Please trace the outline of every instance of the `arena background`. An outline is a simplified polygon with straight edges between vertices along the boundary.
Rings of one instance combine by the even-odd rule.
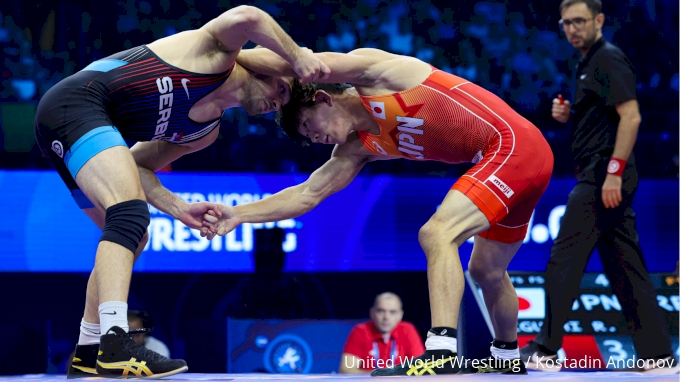
[[[232,235],[209,244],[166,216],[152,210],[151,243],[136,266],[130,293],[130,308],[148,310],[155,319],[155,335],[169,346],[173,357],[185,358],[194,372],[227,372],[239,333],[248,323],[227,324],[227,318],[343,320],[337,328],[365,318],[376,294],[390,289],[404,300],[405,320],[413,322],[423,337],[430,324],[424,256],[417,243],[417,230],[436,208],[447,189],[469,167],[404,161],[379,161],[367,166],[349,189],[331,198],[322,208],[302,218],[260,226],[241,227]],[[85,287],[99,233],[70,199],[68,192],[34,143],[33,118],[38,100],[53,84],[98,59],[176,32],[197,27],[242,2],[177,0],[61,1],[4,1],[0,7],[0,130],[0,287],[3,313],[0,317],[0,374],[63,372],[68,354],[73,350],[83,306]],[[514,272],[529,271],[539,275],[544,270],[566,197],[574,181],[569,145],[570,129],[550,118],[551,99],[559,93],[570,99],[571,73],[578,57],[559,29],[558,2],[370,1],[306,1],[257,1],[248,3],[269,12],[298,43],[314,50],[346,52],[359,47],[376,47],[397,53],[416,56],[448,72],[460,75],[494,92],[541,129],[555,153],[555,173],[548,192],[537,208],[524,246],[510,267]],[[642,122],[635,150],[641,181],[636,203],[641,241],[650,272],[666,275],[675,272],[678,254],[678,2],[669,0],[641,1],[604,1],[605,37],[626,52],[636,69]],[[187,200],[215,200],[234,204],[253,200],[303,180],[327,159],[332,148],[322,145],[300,148],[278,132],[272,115],[249,117],[241,110],[226,111],[218,140],[208,148],[177,160],[162,176],[163,182]],[[283,273],[274,267],[257,267],[253,257],[256,231],[277,226],[285,230],[285,258],[264,259],[269,265],[284,260]],[[482,351],[491,339],[469,287],[465,297],[466,332],[480,331],[466,341],[471,352]],[[665,291],[670,321],[677,338],[677,284]],[[337,335],[326,353],[339,355],[344,337]],[[594,281],[602,267],[594,255],[587,267]],[[606,318],[625,336],[625,326],[618,317]],[[461,251],[465,268],[471,245],[466,244]],[[27,351],[39,362],[16,358]],[[585,326],[598,317],[580,317]],[[659,289],[667,280],[659,276]]]

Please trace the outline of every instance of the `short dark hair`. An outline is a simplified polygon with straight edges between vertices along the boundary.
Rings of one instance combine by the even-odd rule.
[[[342,94],[346,89],[354,87],[350,84],[338,83],[327,84],[313,82],[302,85],[298,79],[294,79],[291,88],[291,94],[290,101],[277,112],[276,117],[276,122],[285,134],[296,142],[304,146],[309,144],[298,131],[299,118],[302,111],[307,108],[314,106],[315,102],[313,97],[317,90],[323,90],[330,94]]]
[[[560,5],[559,9],[560,13],[565,9],[579,3],[584,3],[590,11],[593,16],[594,17],[601,13],[602,7],[602,2],[599,0],[563,0]]]

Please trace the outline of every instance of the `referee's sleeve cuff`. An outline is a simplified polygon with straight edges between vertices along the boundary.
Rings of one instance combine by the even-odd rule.
[[[633,96],[629,96],[631,97],[623,97],[616,100],[611,100],[606,103],[606,106],[611,107],[615,107],[620,104],[633,100],[637,100],[637,97]]]

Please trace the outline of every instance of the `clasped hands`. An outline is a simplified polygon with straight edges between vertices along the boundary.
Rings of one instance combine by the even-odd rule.
[[[188,227],[194,229],[199,229],[201,232],[201,237],[206,237],[209,241],[216,235],[223,236],[235,229],[242,222],[232,207],[210,202],[196,202],[194,203],[183,203],[172,211],[168,211],[173,217],[179,220]]]

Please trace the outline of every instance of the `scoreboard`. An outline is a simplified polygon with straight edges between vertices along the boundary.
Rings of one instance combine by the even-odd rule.
[[[558,358],[562,360],[565,368],[589,369],[594,368],[618,369],[633,365],[637,357],[630,332],[622,313],[620,300],[612,292],[606,275],[599,273],[586,273],[582,280],[579,293],[573,303],[570,316],[566,318],[564,326],[565,334],[562,348],[558,352]],[[518,333],[519,347],[523,346],[540,331],[545,317],[545,280],[542,273],[531,273],[511,272],[510,278],[518,297],[519,312],[518,317]],[[680,356],[678,346],[680,299],[678,291],[678,277],[671,274],[650,274],[652,283],[657,293],[657,301],[670,332],[676,356]],[[481,312],[492,335],[493,330],[481,290],[467,271],[466,278]]]

